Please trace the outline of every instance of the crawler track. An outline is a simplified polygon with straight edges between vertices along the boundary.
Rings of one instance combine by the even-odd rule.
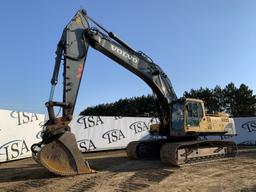
[[[165,140],[159,140],[161,141],[146,142],[142,142],[136,141],[129,144],[127,148],[127,156],[131,159],[142,159],[156,157],[160,157],[161,161],[166,164],[176,166],[180,166],[188,164],[201,163],[209,161],[225,159],[235,157],[237,153],[237,148],[236,144],[230,141],[218,141],[220,140],[213,141],[207,140],[209,141],[197,141],[175,142],[168,142]]]
[[[214,160],[218,160],[235,157],[237,154],[237,147],[235,143],[228,141],[220,141],[216,140],[218,141],[191,141],[187,142],[169,143],[164,144],[161,149],[160,153],[160,157],[163,163],[170,164],[170,165],[179,166],[187,164],[201,163]]]

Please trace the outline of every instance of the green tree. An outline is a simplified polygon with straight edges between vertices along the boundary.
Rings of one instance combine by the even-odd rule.
[[[225,112],[229,113],[230,115],[235,116],[237,115],[236,98],[237,89],[233,82],[229,83],[223,90],[223,106],[225,110]]]
[[[244,84],[241,84],[239,88],[236,87],[234,83],[230,82],[223,90],[220,86],[217,86],[213,89],[205,88],[201,88],[197,90],[195,89],[191,89],[190,92],[184,92],[184,96],[187,97],[202,99],[205,103],[206,108],[207,108],[209,113],[217,112],[223,112],[223,111],[228,113],[234,117],[238,117],[255,116],[256,114],[256,97],[254,94],[253,96],[253,91],[249,89],[249,87]]]
[[[208,113],[219,112],[226,112],[235,117],[256,116],[256,97],[253,93],[253,91],[249,89],[249,87],[242,83],[238,89],[232,82],[226,86],[222,89],[219,85],[212,89],[206,88],[192,89],[188,92],[189,91],[184,92],[185,97],[201,99],[205,102],[205,106],[208,110]],[[108,116],[153,116],[157,114],[156,98],[152,95],[143,96],[130,98],[121,99],[117,101],[112,103],[102,104],[95,106],[87,108],[79,114],[83,115]]]
[[[248,116],[254,116],[256,111],[256,97],[254,94],[253,96],[253,91],[249,89],[249,87],[244,84],[241,84],[239,88],[239,89],[236,90],[235,95],[235,103],[234,101],[235,107],[233,108],[235,108],[234,112],[232,114],[235,116],[245,117]]]
[[[148,116],[153,116],[157,114],[156,101],[153,95],[149,95],[145,96],[144,95],[140,97],[137,97],[121,99],[117,101],[112,103],[102,104],[87,108],[80,113],[80,115],[84,115],[103,116],[141,116],[139,117]]]
[[[184,92],[184,97],[190,98],[194,98],[203,100],[208,111],[208,113],[212,113],[216,111],[220,111],[221,107],[222,100],[220,97],[221,88],[218,86],[217,86],[212,90],[208,89],[210,88],[205,88],[199,87],[201,88],[197,90],[195,89],[191,89],[190,92]]]
[[[223,91],[221,87],[217,85],[213,90],[212,88],[213,100],[212,98],[213,102],[214,103],[212,103],[214,107],[212,108],[216,111],[220,112],[225,110],[223,104],[224,102]]]

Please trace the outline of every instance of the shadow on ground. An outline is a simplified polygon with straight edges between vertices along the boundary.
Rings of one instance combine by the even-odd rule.
[[[122,157],[101,157],[103,158],[95,157],[91,157],[88,161],[92,169],[96,170],[98,172],[106,171],[116,173],[122,172],[126,172],[135,171],[133,172],[144,170],[148,173],[154,171],[156,173],[158,169],[161,170],[168,168],[170,169],[170,167],[166,167],[159,159],[149,160],[130,160],[126,157],[120,156]],[[31,180],[45,179],[58,178],[62,178],[64,177],[57,176],[51,173],[43,167],[35,162],[31,161],[31,163],[23,164],[24,160],[22,161],[10,162],[2,166],[0,164],[0,183],[7,182],[11,182]]]
[[[53,178],[54,176],[53,174],[49,172],[45,169],[39,165],[35,164],[29,164],[25,165],[20,165],[16,167],[12,167],[8,168],[9,167],[3,168],[0,165],[0,183],[4,182],[8,182],[23,181],[31,179],[38,179]]]

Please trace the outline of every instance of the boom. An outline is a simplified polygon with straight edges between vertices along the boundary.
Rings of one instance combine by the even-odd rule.
[[[56,60],[53,76],[51,83],[53,87],[56,85],[61,61],[62,56],[64,59],[64,79],[63,102],[52,102],[52,93],[51,98],[47,105],[50,119],[55,119],[55,115],[53,113],[53,106],[59,106],[63,107],[63,116],[66,119],[72,119],[73,113],[81,79],[85,61],[89,45],[102,53],[127,69],[145,81],[151,88],[158,98],[161,127],[163,132],[168,131],[170,126],[170,106],[173,100],[178,99],[174,91],[171,83],[167,76],[158,65],[153,62],[146,54],[134,50],[124,42],[117,37],[111,32],[109,32],[89,17],[84,10],[80,10],[66,27],[63,32],[60,42],[58,44]],[[96,24],[99,28],[92,27],[94,28],[89,27],[89,20]]]

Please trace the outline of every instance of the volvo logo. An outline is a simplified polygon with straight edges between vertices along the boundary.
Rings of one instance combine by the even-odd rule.
[[[123,57],[129,60],[130,61],[131,61],[136,64],[138,63],[138,58],[130,54],[118,47],[112,44],[111,45],[112,52],[113,51],[117,53]]]

